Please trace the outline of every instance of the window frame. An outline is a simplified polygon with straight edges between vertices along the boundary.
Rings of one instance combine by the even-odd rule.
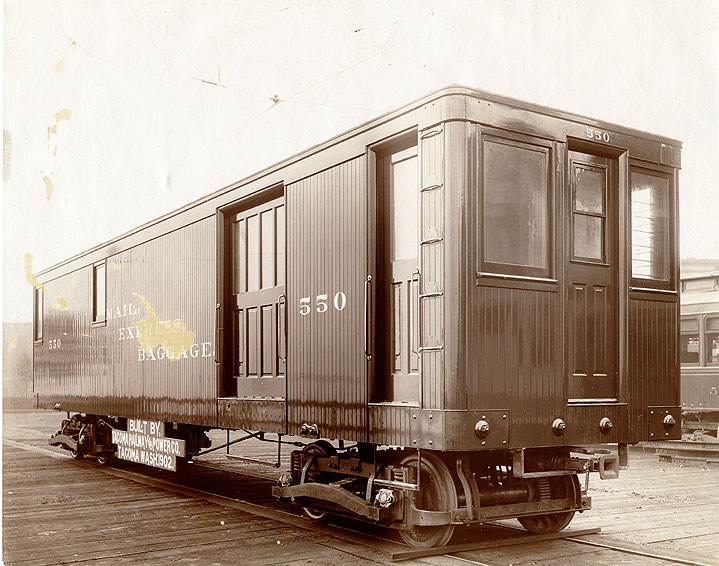
[[[42,286],[33,286],[33,340],[34,344],[42,344],[44,340],[44,290]]]
[[[628,169],[627,209],[628,213],[628,268],[630,280],[630,286],[634,289],[644,289],[676,292],[677,286],[677,275],[676,271],[677,257],[676,224],[677,217],[676,202],[676,186],[675,171],[671,168],[652,163],[643,162],[636,160],[631,160]],[[634,172],[666,179],[668,183],[668,191],[666,203],[666,246],[668,279],[657,279],[635,276],[633,272],[633,221],[632,198],[632,176]]]
[[[556,178],[555,165],[557,149],[553,141],[526,134],[507,131],[481,126],[479,130],[477,157],[477,225],[476,234],[478,278],[488,280],[505,277],[510,279],[549,282],[555,283],[556,264],[555,252],[556,216],[555,208],[556,202]],[[487,140],[532,151],[537,151],[546,155],[546,233],[546,267],[531,266],[485,260],[485,208],[484,204],[485,190],[484,174],[485,158],[485,144]]]
[[[708,338],[708,334],[719,335],[719,330],[708,330],[708,323],[709,319],[719,319],[719,314],[715,313],[707,314],[702,317],[702,325],[700,328],[700,341],[703,346],[703,357],[700,357],[700,362],[703,367],[715,367],[719,366],[719,361],[715,362],[709,361],[711,348]]]
[[[702,340],[703,342],[702,334],[702,317],[695,315],[681,315],[679,329],[680,327],[680,340],[679,349],[680,367],[698,367],[702,365]],[[696,336],[698,340],[699,350],[697,353],[698,362],[681,362],[681,337],[688,335]],[[696,323],[696,331],[681,331],[681,322],[686,320],[694,320]]]
[[[107,259],[93,263],[91,271],[91,303],[90,307],[91,321],[91,327],[101,327],[106,326],[107,322]],[[102,318],[97,317],[98,306],[97,302],[98,294],[97,282],[98,282],[97,274],[99,269],[102,269],[103,277],[103,299]]]
[[[608,266],[608,251],[611,244],[610,228],[608,224],[608,216],[610,180],[610,164],[588,163],[580,162],[577,166],[588,170],[601,171],[604,178],[602,197],[602,212],[580,210],[577,206],[576,184],[571,177],[573,160],[570,155],[567,161],[567,166],[569,174],[569,185],[567,189],[570,197],[569,246],[568,253],[570,261],[574,263],[585,263],[603,266]],[[601,258],[577,255],[575,251],[576,247],[576,224],[577,216],[599,219],[601,228]],[[600,159],[607,159],[603,156],[592,155]]]

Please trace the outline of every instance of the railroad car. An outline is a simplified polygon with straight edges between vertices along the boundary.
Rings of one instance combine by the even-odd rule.
[[[682,430],[684,437],[695,441],[718,442],[719,412],[719,272],[681,277],[681,306],[680,339]]]
[[[615,478],[632,442],[680,438],[678,326],[677,187],[681,142],[470,88],[452,86],[428,95],[38,274],[35,302],[34,384],[38,406],[69,411],[60,431],[50,441],[81,455],[96,455],[104,464],[113,456],[169,468],[207,447],[207,429],[247,430],[260,439],[300,443],[273,494],[299,502],[312,520],[342,513],[399,529],[402,538],[416,547],[446,544],[457,525],[515,517],[531,532],[558,531],[591,505],[586,489],[590,470]],[[590,449],[597,445],[617,445],[617,453]]]

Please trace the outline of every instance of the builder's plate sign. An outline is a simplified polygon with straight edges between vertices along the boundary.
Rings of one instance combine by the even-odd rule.
[[[150,421],[138,419],[127,419],[127,430],[113,429],[112,434],[112,443],[117,446],[116,454],[118,458],[129,461],[172,471],[176,471],[177,467],[176,458],[186,456],[185,440],[165,437],[164,421]]]

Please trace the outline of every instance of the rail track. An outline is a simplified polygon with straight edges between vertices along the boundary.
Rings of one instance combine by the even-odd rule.
[[[719,466],[719,442],[704,442],[688,441],[682,440],[656,443],[654,447],[660,460],[668,461],[685,465],[714,466]]]
[[[51,449],[6,439],[5,442],[11,446],[57,458],[66,458],[70,465],[94,468],[106,474],[170,492],[187,496],[295,526],[317,534],[364,542],[380,551],[373,561],[382,563],[414,561],[431,556],[441,556],[453,562],[489,566],[509,564],[509,556],[524,552],[531,546],[537,554],[538,563],[542,564],[542,553],[549,553],[556,557],[564,552],[569,556],[576,552],[567,545],[582,545],[596,549],[583,554],[584,563],[590,564],[603,553],[602,561],[609,559],[607,553],[622,554],[622,564],[658,564],[667,563],[702,566],[711,566],[710,562],[703,562],[668,553],[650,551],[646,548],[614,540],[598,533],[599,529],[577,529],[551,535],[529,535],[524,530],[501,523],[461,529],[455,537],[456,543],[450,546],[422,551],[410,550],[399,542],[393,531],[347,519],[338,518],[329,524],[313,523],[301,516],[300,507],[272,499],[269,489],[273,482],[267,479],[247,475],[212,462],[197,462],[187,465],[182,473],[174,474],[121,461],[112,467],[101,467],[91,460],[70,462],[69,455]]]
[[[447,557],[458,559],[464,562],[484,566],[494,566],[489,563],[457,555],[504,547],[522,545],[552,540],[571,542],[600,548],[642,558],[642,564],[647,564],[646,559],[651,559],[653,563],[667,562],[673,564],[679,564],[691,566],[712,566],[712,564],[695,560],[689,560],[673,554],[666,554],[651,552],[635,546],[630,546],[624,543],[601,542],[587,538],[588,535],[599,534],[600,529],[582,529],[575,532],[556,533],[551,535],[536,535],[522,534],[480,542],[452,545],[446,547],[426,550],[413,550],[396,553],[392,555],[393,562],[441,555]],[[494,526],[512,531],[517,529],[500,524]]]

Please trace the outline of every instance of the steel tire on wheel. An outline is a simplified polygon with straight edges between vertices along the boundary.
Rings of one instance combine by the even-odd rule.
[[[521,525],[528,531],[534,534],[545,534],[558,532],[565,528],[571,521],[574,515],[575,511],[567,511],[548,514],[520,517],[518,519]],[[576,502],[581,495],[579,481],[576,475],[566,476],[550,477],[552,498],[567,498]]]
[[[325,440],[319,440],[307,445],[303,448],[303,452],[320,457],[332,456],[336,454],[336,450],[332,444]],[[330,514],[326,511],[321,510],[309,505],[302,507],[304,513],[312,522],[324,522]],[[311,467],[307,473],[306,482],[316,482],[323,483],[322,478],[323,474],[316,472],[312,472]]]
[[[431,453],[421,453],[421,462],[420,491],[415,497],[414,504],[417,509],[436,511],[446,511],[458,508],[457,497],[452,476],[448,468],[439,457]],[[435,526],[417,526],[402,529],[398,532],[405,543],[414,548],[429,548],[446,545],[453,535],[455,526],[451,524]],[[417,455],[406,456],[399,465],[417,469]]]

